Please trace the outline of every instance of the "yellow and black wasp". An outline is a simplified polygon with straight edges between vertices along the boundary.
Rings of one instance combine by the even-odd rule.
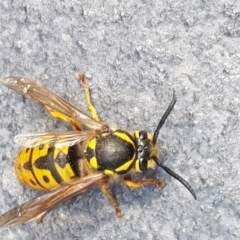
[[[99,184],[102,191],[110,201],[114,208],[118,217],[122,216],[121,211],[116,199],[108,190],[108,183],[110,179],[121,179],[130,187],[137,188],[147,184],[153,184],[162,188],[167,184],[163,181],[152,179],[142,179],[134,182],[131,177],[133,173],[140,172],[144,172],[155,167],[156,165],[161,167],[169,174],[178,180],[188,189],[196,200],[196,195],[193,189],[184,179],[162,164],[158,148],[156,144],[160,130],[173,108],[176,102],[176,96],[174,90],[172,101],[161,119],[156,129],[152,135],[144,130],[136,131],[132,134],[122,130],[113,130],[106,124],[100,120],[94,107],[91,102],[89,87],[84,74],[79,74],[80,81],[85,91],[87,104],[91,117],[86,114],[55,94],[51,91],[39,83],[26,77],[21,77],[11,76],[0,79],[0,83],[17,92],[25,96],[30,97],[44,105],[53,117],[69,122],[73,125],[74,131],[51,132],[17,135],[14,141],[24,146],[17,157],[15,163],[15,167],[16,173],[20,181],[31,188],[39,190],[50,190],[41,196],[22,204],[0,216],[0,227],[6,227],[21,224],[34,219],[40,222],[46,213],[57,204],[73,196],[86,191],[92,184]]]

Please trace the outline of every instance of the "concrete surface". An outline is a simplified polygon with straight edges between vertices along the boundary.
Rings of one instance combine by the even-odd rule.
[[[139,1],[135,0],[123,1],[65,1],[41,1],[31,0],[19,1],[1,0],[0,5],[0,76],[21,75],[36,79],[78,107],[86,110],[83,92],[78,82],[77,73],[84,72],[88,75],[93,101],[102,119],[123,129],[132,130],[144,129],[153,131],[172,97],[172,88],[176,89],[178,100],[173,112],[162,130],[159,142],[165,164],[186,179],[196,191],[198,198],[196,202],[183,186],[160,169],[148,174],[160,179],[164,179],[168,184],[164,191],[150,186],[139,189],[131,190],[123,185],[111,187],[111,191],[116,195],[124,215],[121,219],[117,219],[110,204],[97,187],[90,189],[88,193],[74,198],[60,205],[47,214],[42,224],[31,222],[18,227],[7,229],[0,229],[1,239],[167,239],[240,239],[240,152],[239,148],[240,136],[239,132],[240,48],[240,1],[170,1]],[[5,88],[0,85],[0,196],[0,214],[40,194],[21,185],[15,175],[13,164],[19,148],[13,141],[14,136],[21,133],[55,131],[68,128],[67,124],[50,118],[43,107]]]

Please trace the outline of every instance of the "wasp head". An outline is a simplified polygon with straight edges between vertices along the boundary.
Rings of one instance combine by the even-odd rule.
[[[158,149],[156,145],[159,134],[159,132],[161,128],[164,124],[169,115],[173,109],[176,102],[176,97],[175,90],[173,90],[173,96],[172,100],[160,121],[155,131],[154,132],[153,136],[149,133],[145,131],[143,131],[135,132],[134,135],[137,142],[137,159],[135,167],[136,170],[141,171],[145,171],[151,168],[156,164],[166,171],[167,173],[182,183],[190,192],[193,196],[195,200],[196,199],[196,195],[194,191],[190,185],[181,177],[170,169],[162,164],[159,157],[159,153]]]

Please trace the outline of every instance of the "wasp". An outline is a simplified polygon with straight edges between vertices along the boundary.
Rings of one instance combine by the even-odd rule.
[[[73,126],[73,131],[48,132],[32,134],[23,134],[15,136],[15,142],[23,146],[15,161],[15,169],[18,179],[24,184],[33,189],[47,191],[46,193],[27,202],[22,204],[0,216],[0,227],[8,227],[22,224],[31,220],[35,220],[41,222],[46,213],[56,205],[61,202],[69,198],[85,191],[91,186],[97,184],[100,186],[102,192],[109,200],[113,206],[118,217],[122,215],[120,208],[116,199],[108,190],[108,185],[111,180],[121,179],[128,186],[132,188],[137,188],[148,184],[152,184],[162,188],[166,186],[166,182],[155,179],[143,179],[135,181],[131,178],[134,173],[145,172],[158,166],[165,170],[166,172],[179,181],[188,189],[196,200],[196,195],[191,186],[181,177],[163,164],[160,160],[160,155],[157,143],[159,132],[175,105],[176,101],[176,95],[174,90],[172,100],[160,121],[155,131],[151,134],[144,130],[136,131],[132,134],[126,131],[118,129],[112,129],[105,123],[100,120],[91,100],[89,86],[86,78],[84,74],[79,74],[80,81],[84,89],[89,115],[55,94],[38,82],[25,77],[10,76],[0,79],[0,83],[22,95],[29,97],[44,105],[52,117],[68,122]]]

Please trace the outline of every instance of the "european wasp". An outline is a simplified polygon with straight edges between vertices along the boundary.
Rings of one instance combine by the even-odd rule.
[[[100,120],[96,111],[91,102],[89,87],[84,74],[79,74],[80,81],[84,89],[88,108],[91,117],[79,109],[78,109],[39,83],[26,77],[11,76],[0,79],[0,83],[17,92],[23,95],[31,98],[44,105],[49,112],[51,116],[62,120],[71,123],[73,127],[73,131],[49,132],[17,135],[14,140],[23,147],[16,159],[15,164],[16,173],[20,181],[31,188],[39,190],[49,190],[46,193],[27,202],[22,204],[0,216],[0,227],[7,227],[21,224],[34,219],[40,222],[46,213],[57,204],[73,196],[86,191],[92,184],[99,184],[102,191],[110,201],[113,206],[118,217],[122,216],[121,211],[116,199],[108,190],[108,184],[110,179],[120,179],[126,183],[130,188],[137,188],[147,184],[153,184],[161,188],[165,187],[166,182],[155,179],[142,179],[134,182],[131,177],[133,173],[144,172],[155,167],[156,165],[162,168],[169,174],[178,180],[188,189],[196,200],[196,195],[193,189],[184,179],[162,164],[157,144],[158,135],[160,130],[173,108],[176,102],[176,96],[174,90],[172,100],[166,111],[160,121],[153,135],[144,130],[136,131],[132,134],[122,130],[113,130],[105,123]]]

